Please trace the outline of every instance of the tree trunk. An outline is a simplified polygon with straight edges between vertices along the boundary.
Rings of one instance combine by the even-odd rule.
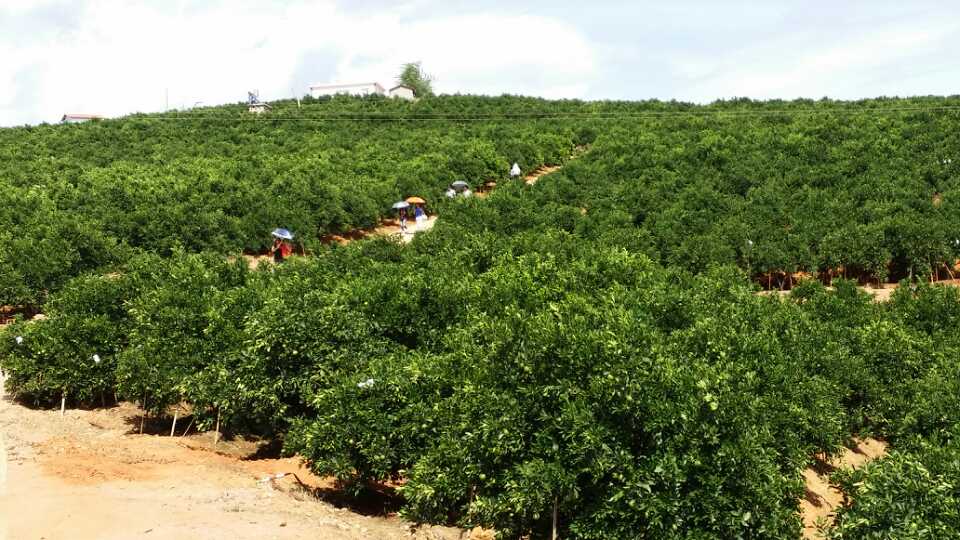
[[[185,437],[186,436],[193,425],[194,422],[194,418],[192,418],[190,422],[184,432],[181,436],[181,437]]]
[[[60,412],[61,416],[65,416],[65,408],[66,396],[67,394],[65,390],[62,394],[61,405]]]
[[[147,413],[146,407],[147,405],[146,401],[147,395],[145,391],[142,405],[142,409],[143,409],[141,417],[141,421],[139,430],[139,434],[142,435],[144,431],[145,420]]]
[[[177,422],[178,418],[179,408],[178,406],[175,410],[175,412],[172,424],[170,435],[172,437],[174,436]]]
[[[217,418],[216,423],[214,445],[215,446],[218,444],[220,435],[220,430],[221,412],[219,408],[218,409]]]
[[[554,500],[552,516],[552,529],[551,540],[558,540],[558,498],[555,496]]]

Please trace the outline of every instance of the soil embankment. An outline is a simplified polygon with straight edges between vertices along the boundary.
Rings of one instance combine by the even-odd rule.
[[[470,537],[455,528],[417,527],[391,514],[395,500],[370,500],[365,507],[339,508],[330,501],[347,500],[336,490],[332,480],[314,476],[295,459],[242,459],[256,451],[256,441],[225,441],[214,452],[212,434],[176,437],[131,434],[138,426],[140,410],[131,404],[91,411],[69,410],[61,417],[59,411],[33,410],[0,398],[0,540],[40,539],[53,540],[126,540],[140,538],[155,540],[210,539],[238,540],[323,538],[352,540],[407,539],[453,540]]]
[[[831,524],[837,510],[843,502],[843,494],[837,487],[830,484],[829,475],[837,469],[846,468],[856,469],[873,460],[886,456],[888,446],[885,442],[870,438],[856,439],[853,448],[845,448],[842,454],[831,459],[818,458],[814,467],[808,468],[803,473],[806,491],[805,496],[800,502],[800,506],[804,527],[803,531],[804,539],[812,540],[821,538],[818,532],[818,523]]]
[[[334,244],[345,245],[355,241],[378,236],[398,236],[403,243],[410,243],[417,233],[432,229],[438,218],[437,214],[428,217],[426,221],[420,223],[410,220],[408,224],[408,230],[404,232],[396,219],[385,219],[376,227],[357,229],[337,234],[331,234],[321,237],[321,242],[325,244]],[[524,182],[529,185],[535,184],[540,178],[562,169],[563,165],[544,165],[524,177]],[[251,270],[257,269],[260,265],[271,262],[271,257],[267,254],[255,255],[243,254]],[[587,149],[583,147],[576,150],[570,159],[575,159]],[[477,197],[484,198],[489,195],[489,191],[476,193]]]
[[[896,283],[887,283],[880,287],[870,286],[862,287],[858,287],[858,289],[874,297],[875,302],[887,302],[900,285]],[[757,293],[761,295],[786,297],[790,295],[790,290],[764,290]],[[960,278],[953,280],[942,280],[932,283],[937,286],[960,287]],[[833,290],[829,286],[827,290]]]

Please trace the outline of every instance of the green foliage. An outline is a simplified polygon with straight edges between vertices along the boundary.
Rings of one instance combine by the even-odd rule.
[[[405,63],[397,80],[398,84],[404,85],[413,89],[415,97],[432,97],[433,93],[432,84],[433,78],[424,72],[420,62]]]
[[[165,260],[160,280],[140,289],[137,296],[128,301],[127,310],[131,327],[127,346],[118,359],[117,374],[119,392],[128,398],[141,400],[147,410],[159,414],[185,400],[204,408],[220,406],[216,397],[229,389],[209,391],[209,385],[193,379],[208,376],[206,370],[221,371],[223,357],[230,357],[234,349],[243,343],[235,343],[236,332],[232,330],[237,321],[222,319],[230,315],[228,299],[220,291],[242,287],[245,283],[248,271],[244,262],[228,263],[217,257],[185,254],[177,251],[172,258]]]
[[[947,442],[922,442],[912,451],[895,451],[890,456],[857,470],[837,475],[846,494],[852,498],[851,505],[842,509],[838,514],[836,527],[829,532],[829,538],[846,540],[893,538],[908,540],[954,538],[960,535],[960,438]]]
[[[191,112],[175,124],[148,115],[87,125],[2,130],[0,149],[0,199],[0,302],[42,306],[48,320],[15,323],[0,334],[0,362],[15,397],[48,406],[62,398],[88,406],[113,398],[140,400],[153,415],[187,404],[205,429],[218,417],[227,430],[276,436],[318,474],[333,475],[357,494],[375,481],[402,480],[403,515],[419,521],[492,526],[507,537],[547,535],[555,507],[563,538],[794,538],[801,534],[796,502],[804,494],[801,473],[814,453],[834,454],[852,436],[870,431],[898,448],[891,457],[840,479],[851,500],[832,533],[836,538],[956,537],[957,427],[960,423],[960,294],[914,282],[952,265],[960,250],[949,232],[957,227],[957,173],[934,158],[957,146],[954,116],[901,112],[902,105],[952,105],[952,99],[774,103],[722,102],[701,108],[675,103],[593,103],[446,96],[415,102],[341,97],[275,105],[272,116],[249,117],[239,105]],[[451,181],[502,180],[514,160],[526,170],[564,162],[579,144],[591,144],[586,154],[533,185],[503,180],[490,197],[439,201],[441,222],[408,245],[386,238],[323,247],[321,234],[376,223],[396,199],[417,193],[433,203]],[[276,225],[287,225],[303,239],[312,256],[255,270],[224,256],[262,249]],[[858,290],[857,280],[906,279],[887,305]],[[753,279],[794,290],[787,297],[757,295]],[[814,280],[792,283],[792,272],[821,273],[832,289]],[[602,122],[582,117],[584,112],[606,115]],[[616,121],[617,113],[648,113]]]
[[[177,123],[149,114],[91,124],[1,129],[0,139],[0,305],[42,305],[45,295],[78,274],[124,262],[129,247],[169,256],[178,246],[190,252],[213,251],[230,255],[242,250],[261,252],[271,244],[270,231],[276,227],[290,228],[308,251],[317,249],[322,235],[376,225],[396,200],[415,194],[437,203],[450,182],[461,179],[476,185],[505,175],[514,156],[512,141],[523,141],[526,167],[535,168],[546,161],[557,162],[570,153],[579,135],[554,121],[533,121],[502,125],[494,119],[461,125],[454,118],[466,115],[492,115],[528,107],[549,108],[547,101],[525,98],[470,98],[453,96],[418,102],[369,98],[306,99],[301,109],[294,101],[275,102],[270,116],[254,117],[238,106],[196,109],[179,115]]]
[[[100,404],[114,400],[117,383],[116,379],[117,357],[126,345],[127,326],[123,309],[118,309],[128,291],[129,283],[122,278],[91,276],[82,276],[72,281],[49,301],[50,311],[48,319],[30,322],[19,322],[8,328],[0,341],[0,366],[7,373],[6,390],[19,399],[37,404],[48,405],[56,403],[65,396],[70,403],[83,405]]]

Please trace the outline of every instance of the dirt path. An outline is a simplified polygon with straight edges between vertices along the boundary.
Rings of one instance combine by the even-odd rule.
[[[359,229],[338,235],[326,235],[320,240],[325,244],[332,244],[345,245],[358,240],[380,236],[397,236],[404,243],[410,243],[417,234],[432,229],[436,222],[438,216],[428,216],[427,221],[417,224],[412,221],[408,224],[408,232],[402,232],[396,220],[384,220],[377,228]],[[272,257],[268,255],[252,255],[244,254],[243,256],[251,270],[256,270],[260,265],[272,263]],[[227,259],[231,261],[235,259],[231,258]]]
[[[186,438],[128,434],[140,411],[130,404],[92,411],[69,410],[62,418],[58,411],[34,410],[0,399],[0,540],[42,539],[49,540],[123,540],[139,538],[159,540],[202,539],[294,539],[313,538],[359,540],[392,539],[450,540],[470,538],[456,529],[433,527],[418,528],[377,508],[358,509],[362,514],[323,501],[338,497],[331,480],[313,476],[294,459],[242,460],[232,454],[245,454],[257,445],[245,441],[222,443],[212,452],[212,439],[206,434]],[[270,481],[264,478],[292,472],[311,489],[302,489],[291,474]]]
[[[424,223],[416,224],[411,220],[408,225],[408,232],[402,232],[399,223],[396,219],[384,219],[378,227],[356,229],[342,233],[325,235],[321,239],[321,243],[345,245],[355,241],[378,236],[398,236],[403,243],[410,243],[416,234],[432,229],[438,218],[437,214],[429,217]],[[524,177],[524,182],[528,185],[534,184],[541,178],[562,169],[563,165],[544,165]],[[271,261],[271,255],[243,255],[252,271],[261,265]],[[578,147],[570,157],[571,160],[577,158],[586,151],[586,147]],[[492,191],[484,191],[473,194],[479,198],[486,198]],[[495,183],[490,184],[495,187]]]
[[[859,468],[868,462],[887,455],[887,443],[875,439],[868,438],[856,440],[854,448],[845,448],[842,454],[830,460],[818,459],[814,467],[806,469],[803,473],[807,495],[799,502],[804,526],[802,538],[811,540],[820,538],[817,523],[832,524],[837,508],[843,503],[843,494],[838,488],[830,484],[829,475],[834,471],[841,468]]]
[[[873,296],[876,302],[884,302],[889,301],[892,295],[897,289],[900,284],[894,283],[888,283],[879,288],[873,286],[865,287],[857,287],[862,291]],[[789,296],[790,291],[770,290],[760,291],[756,294],[767,296],[773,296],[775,295],[783,297]],[[940,286],[960,287],[960,278],[953,280],[942,280],[932,283],[933,285]],[[833,290],[832,287],[827,287],[828,290]]]
[[[361,239],[381,235],[400,235],[401,240],[405,243],[411,242],[416,234],[432,229],[439,216],[433,215],[424,223],[408,225],[409,230],[405,233],[401,232],[398,221],[392,219],[384,220],[380,226],[372,229],[361,229],[338,235],[329,235],[323,238],[324,243],[337,243],[343,245]],[[562,169],[564,165],[544,165],[524,177],[525,184],[531,185],[535,183],[542,177]],[[569,159],[576,159],[584,152],[586,148],[577,148]],[[481,198],[489,197],[490,191],[476,192],[474,196]]]
[[[377,236],[398,236],[403,243],[408,243],[412,241],[416,234],[432,229],[438,217],[434,215],[429,217],[425,223],[415,224],[411,221],[406,232],[401,231],[398,221],[394,219],[385,219],[376,227],[356,229],[338,234],[331,234],[320,237],[323,244],[334,244],[345,245],[359,240]],[[541,178],[562,169],[564,165],[543,165],[523,177],[524,181],[528,186],[534,184]],[[255,270],[262,264],[271,260],[270,255],[243,255],[251,270]],[[474,193],[474,196],[482,199],[487,197],[496,186],[496,182],[491,181],[484,184],[485,189]],[[568,161],[577,159],[588,150],[590,146],[577,146],[571,154]]]
[[[524,177],[525,184],[531,185],[535,184],[540,178],[555,172],[563,168],[563,165],[556,165],[548,166],[544,165],[537,169],[532,173]],[[573,159],[577,156],[572,156],[571,159]]]
[[[438,216],[434,215],[428,217],[424,222],[417,223],[413,220],[408,220],[408,231],[402,232],[398,221],[393,219],[384,220],[379,227],[371,229],[363,229],[351,232],[344,235],[330,235],[325,238],[325,243],[337,243],[343,245],[361,239],[376,236],[399,236],[403,243],[408,243],[412,241],[416,234],[432,229],[436,222]]]
[[[437,214],[428,217],[426,222],[415,224],[412,220],[408,222],[408,232],[401,232],[398,221],[392,219],[384,220],[380,226],[372,229],[361,229],[340,235],[329,235],[323,238],[324,243],[337,243],[343,245],[358,240],[374,236],[390,236],[399,235],[402,242],[407,243],[411,242],[417,233],[428,231],[433,228],[438,218]],[[524,177],[525,184],[531,185],[535,183],[542,177],[562,169],[563,165],[556,165],[548,166],[544,165],[537,169],[532,173]],[[475,197],[482,198],[489,196],[490,191],[473,193]],[[575,159],[579,155],[579,151],[572,154],[571,159]]]
[[[3,429],[0,429],[0,540],[5,540],[9,537],[8,532],[9,525],[7,517],[8,513],[3,505],[7,495],[7,444]],[[4,378],[2,372],[0,372],[0,401],[3,401],[3,390]],[[0,403],[0,407],[5,406]]]

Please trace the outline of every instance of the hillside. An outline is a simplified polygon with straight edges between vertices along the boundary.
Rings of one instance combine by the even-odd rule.
[[[413,104],[386,99],[306,99],[301,109],[293,102],[274,103],[271,114],[261,117],[248,113],[244,104],[157,115],[141,115],[78,125],[43,126],[0,130],[0,165],[2,245],[0,252],[0,304],[33,303],[72,275],[123,260],[130,248],[168,254],[177,245],[190,251],[211,250],[223,253],[262,249],[270,244],[269,231],[281,225],[297,232],[307,249],[314,248],[320,235],[373,225],[402,197],[417,194],[435,202],[451,182],[465,179],[478,186],[485,180],[504,178],[511,162],[519,162],[525,170],[561,161],[579,141],[577,126],[548,125],[534,120],[498,122],[481,117],[525,108],[526,103],[549,109],[550,104],[525,98],[481,99],[452,97]]]
[[[413,103],[359,99],[276,103],[268,116],[251,116],[240,105],[87,124],[1,130],[0,180],[5,183],[0,274],[3,302],[42,309],[46,320],[14,322],[0,337],[0,358],[9,391],[24,404],[100,407],[118,400],[137,401],[156,423],[187,415],[198,429],[269,438],[356,497],[387,480],[400,486],[402,516],[415,522],[493,528],[506,537],[547,537],[555,527],[563,538],[799,538],[805,471],[868,435],[889,444],[890,456],[833,478],[850,502],[824,534],[837,538],[928,538],[960,535],[956,512],[960,423],[960,292],[927,283],[952,276],[960,251],[960,172],[952,157],[959,147],[960,98],[836,102],[598,103],[448,96]],[[390,213],[390,203],[413,193],[424,197],[440,219],[408,244],[387,236],[327,246],[321,236],[374,225]],[[252,270],[235,254],[261,250],[279,224],[296,231],[310,255]],[[442,191],[454,180],[498,184],[488,196],[446,200]],[[886,303],[873,302],[856,284],[906,279]],[[532,184],[505,178],[513,160],[528,172],[542,165],[564,165]],[[759,288],[792,288],[790,295],[756,295]]]
[[[3,247],[0,251],[0,304],[35,304],[70,276],[124,260],[131,248],[168,254],[177,245],[189,251],[258,251],[269,245],[268,231],[280,225],[297,231],[307,250],[315,247],[319,236],[376,224],[400,198],[417,193],[435,204],[450,181],[465,180],[478,187],[488,180],[504,179],[510,163],[518,162],[525,171],[564,160],[574,146],[598,141],[589,157],[525,203],[537,215],[507,220],[511,227],[528,229],[565,220],[561,227],[591,234],[625,229],[643,238],[645,253],[665,263],[695,270],[713,263],[739,265],[771,286],[787,286],[796,271],[881,280],[917,275],[952,276],[960,248],[957,231],[958,130],[958,98],[886,99],[861,102],[719,102],[705,107],[661,102],[555,102],[519,97],[485,98],[450,96],[413,103],[386,99],[332,99],[274,103],[272,112],[260,118],[238,105],[132,117],[71,126],[42,126],[0,130]],[[573,217],[582,207],[596,210],[584,219]],[[546,204],[557,212],[538,212]]]

